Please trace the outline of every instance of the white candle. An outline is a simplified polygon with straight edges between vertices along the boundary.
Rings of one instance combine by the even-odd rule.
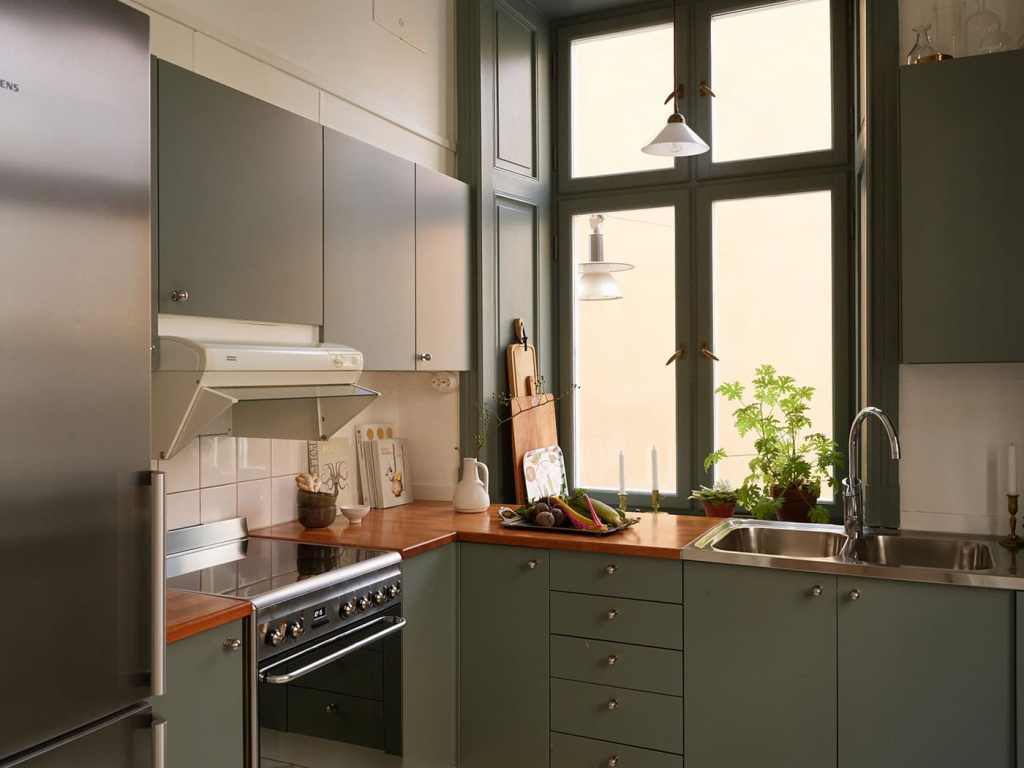
[[[652,447],[651,455],[652,467],[652,490],[656,492],[659,488],[658,477],[658,453],[656,447]]]
[[[624,455],[624,451],[620,449],[618,456],[619,470],[619,494],[625,494],[625,474]]]
[[[1016,447],[1014,443],[1010,443],[1008,453],[1008,493],[1015,496],[1018,492],[1017,479],[1017,462]]]

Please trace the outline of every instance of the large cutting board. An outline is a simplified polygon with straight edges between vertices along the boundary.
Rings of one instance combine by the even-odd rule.
[[[510,398],[512,445],[516,500],[518,504],[526,504],[526,491],[523,470],[523,457],[528,451],[558,445],[555,403],[555,396],[550,394],[515,397]]]

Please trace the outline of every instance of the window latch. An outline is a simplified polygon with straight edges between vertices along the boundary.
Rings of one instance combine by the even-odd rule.
[[[679,347],[668,359],[665,365],[668,366],[680,360],[685,359],[687,350],[686,344]]]

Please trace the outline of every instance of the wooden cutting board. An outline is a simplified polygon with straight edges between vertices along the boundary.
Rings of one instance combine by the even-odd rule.
[[[526,503],[525,478],[523,472],[523,457],[528,451],[558,445],[555,399],[553,394],[539,395],[512,397],[510,401],[512,445],[516,501],[519,505]]]
[[[508,393],[510,397],[518,397],[532,395],[537,392],[538,367],[536,348],[528,342],[522,320],[517,319],[514,324],[514,334],[517,341],[508,346],[506,357],[509,389]]]

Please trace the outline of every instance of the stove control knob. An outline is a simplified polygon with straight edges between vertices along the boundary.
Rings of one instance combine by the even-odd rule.
[[[375,604],[380,605],[384,603],[387,599],[387,597],[382,589],[378,589],[373,594],[373,600]]]
[[[369,596],[363,596],[358,599],[357,604],[358,610],[363,611],[367,610],[371,604],[371,600]]]
[[[294,639],[300,638],[305,632],[304,623],[302,619],[298,619],[288,624],[287,631],[288,635]]]
[[[285,638],[286,625],[280,624],[269,629],[266,635],[266,643],[275,647],[281,644]]]
[[[391,584],[386,587],[386,592],[389,599],[395,599],[399,593],[399,588],[397,584]]]
[[[342,604],[340,608],[340,613],[342,617],[348,617],[352,615],[355,611],[356,607],[354,600],[350,599]]]

